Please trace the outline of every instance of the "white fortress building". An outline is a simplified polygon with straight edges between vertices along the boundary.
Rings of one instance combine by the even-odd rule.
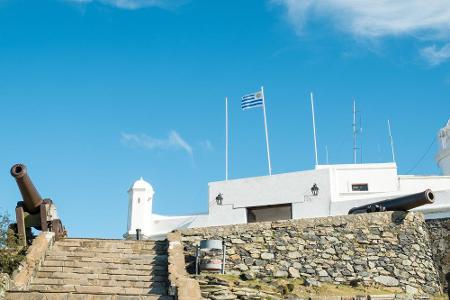
[[[162,239],[169,232],[175,229],[237,224],[288,219],[297,219],[347,214],[350,208],[382,200],[394,198],[425,191],[430,188],[435,196],[436,202],[413,209],[423,212],[428,219],[450,217],[450,119],[446,126],[439,131],[439,150],[436,160],[443,174],[434,176],[398,175],[396,163],[341,164],[335,165],[318,165],[312,170],[215,182],[209,183],[208,214],[181,216],[163,216],[152,213],[152,206],[154,191],[151,185],[141,178],[133,184],[129,191],[128,227],[124,237],[128,239],[136,239],[136,229],[140,229],[143,239]]]

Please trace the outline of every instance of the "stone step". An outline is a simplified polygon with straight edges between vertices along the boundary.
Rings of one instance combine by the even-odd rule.
[[[44,261],[50,263],[46,266],[74,266],[76,267],[78,263],[90,263],[93,265],[99,264],[103,264],[110,265],[110,267],[119,268],[123,265],[147,266],[147,268],[153,266],[162,266],[167,265],[168,261],[167,257],[155,257],[152,259],[141,259],[139,256],[133,259],[127,258],[128,259],[120,258],[111,258],[89,257],[81,257],[59,256],[49,256],[51,257],[46,257]]]
[[[41,292],[45,293],[48,292],[81,293],[108,294],[112,295],[116,294],[125,295],[142,295],[155,294],[164,295],[168,292],[166,287],[159,286],[147,288],[124,287],[112,286],[87,286],[71,284],[63,285],[35,285],[31,284],[28,291]]]
[[[34,278],[33,283],[40,279],[48,280],[61,279],[76,279],[80,281],[87,280],[110,280],[127,281],[158,282],[167,282],[167,276],[151,276],[150,274],[144,275],[127,275],[119,274],[121,275],[111,274],[86,274],[80,273],[58,272],[49,273],[45,272],[38,272],[37,276]]]
[[[92,268],[115,269],[119,269],[123,270],[127,269],[142,270],[151,270],[155,269],[162,270],[167,270],[167,259],[162,259],[159,261],[153,262],[145,261],[141,263],[137,263],[140,261],[134,260],[117,260],[113,259],[112,262],[99,261],[97,262],[90,260],[86,261],[82,260],[53,260],[49,257],[41,263],[43,267],[62,267],[85,268]]]
[[[47,252],[44,260],[32,280],[28,292],[9,292],[6,299],[125,299],[175,300],[172,297],[166,297],[168,286],[168,271],[167,242],[110,240],[92,239],[64,239],[56,242],[52,249]]]
[[[98,247],[114,249],[148,249],[161,248],[163,249],[168,247],[168,243],[166,242],[137,241],[116,241],[110,242],[103,240],[70,240],[64,239],[66,240],[60,240],[55,243],[55,245],[66,247]]]
[[[120,265],[123,264],[146,265],[161,265],[167,264],[168,260],[167,256],[163,255],[154,255],[147,257],[143,256],[129,257],[125,258],[115,257],[104,257],[96,256],[98,257],[78,256],[54,255],[45,257],[45,261],[60,261],[65,262],[69,261],[76,262],[83,262],[111,264],[116,264]]]
[[[138,268],[149,268],[153,266],[167,266],[167,259],[156,260],[154,261],[144,260],[112,259],[104,259],[84,258],[72,259],[68,258],[64,259],[60,257],[55,258],[49,257],[44,261],[46,266],[57,266],[76,267],[80,264],[91,263],[92,265],[101,264],[111,265],[111,268],[120,268],[126,265],[134,265]]]
[[[84,262],[94,262],[107,263],[124,264],[147,265],[152,265],[167,264],[168,259],[167,255],[157,255],[141,256],[119,257],[113,257],[93,256],[95,257],[87,256],[79,256],[57,255],[49,255],[45,257],[45,261],[61,261]]]
[[[118,251],[114,252],[107,252],[85,251],[64,251],[56,250],[52,249],[47,252],[46,256],[51,257],[59,256],[78,257],[84,257],[107,258],[114,258],[135,259],[137,256],[141,259],[151,259],[155,257],[164,254],[158,254],[154,252],[148,252],[140,254],[138,253],[122,253]],[[166,253],[165,251],[161,253]]]
[[[53,293],[47,292],[43,293],[37,292],[7,292],[5,300],[70,300],[174,300],[174,297],[170,296],[150,295],[109,295],[90,293]]]
[[[89,239],[75,239],[67,238],[69,239],[64,239],[56,242],[55,245],[74,247],[81,247],[79,246],[88,247],[110,247],[118,249],[152,249],[156,247],[167,248],[167,241],[137,241],[115,240]]]
[[[128,267],[126,268],[116,268],[106,267],[109,265],[103,266],[94,266],[86,264],[87,265],[76,267],[52,266],[41,266],[39,269],[39,274],[48,274],[49,276],[54,272],[66,272],[70,273],[93,274],[99,274],[122,275],[139,275],[143,276],[150,275],[167,276],[168,274],[167,266],[149,266],[145,269],[138,269],[131,265],[123,265]]]
[[[166,242],[163,240],[146,240],[148,239],[142,240],[138,240],[140,241],[134,240],[115,239],[111,238],[95,238],[77,237],[67,237],[63,239],[60,240],[63,241],[101,241],[105,242],[112,241],[110,242],[129,243],[161,243]]]
[[[162,254],[167,252],[167,249],[160,247],[151,247],[143,249],[139,248],[135,249],[131,248],[127,248],[119,249],[112,247],[96,247],[74,246],[62,246],[57,244],[53,246],[52,251],[77,252],[84,252],[107,253],[111,253],[134,254],[151,254],[155,253]]]
[[[31,285],[36,286],[46,285],[51,286],[62,286],[66,285],[83,286],[111,287],[121,287],[125,288],[129,287],[138,288],[150,288],[154,287],[163,288],[167,288],[168,284],[167,282],[167,278],[155,278],[152,282],[148,279],[144,280],[134,280],[132,279],[128,280],[122,277],[116,278],[99,279],[97,278],[76,278],[67,277],[63,278],[33,278]]]

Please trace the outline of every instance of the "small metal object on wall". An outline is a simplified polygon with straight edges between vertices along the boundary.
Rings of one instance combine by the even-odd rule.
[[[312,197],[313,196],[318,196],[319,190],[319,188],[315,182],[311,188]]]
[[[217,206],[218,205],[222,205],[223,203],[223,195],[224,194],[220,193],[216,196],[215,200],[216,199]]]
[[[196,274],[198,274],[202,271],[215,272],[225,273],[225,262],[226,248],[225,243],[221,240],[202,240],[197,247],[196,252]],[[221,256],[221,258],[217,257]]]

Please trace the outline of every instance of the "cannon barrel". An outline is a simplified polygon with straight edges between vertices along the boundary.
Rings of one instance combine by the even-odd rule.
[[[434,195],[430,189],[428,189],[423,192],[418,193],[400,197],[392,199],[385,200],[353,208],[349,210],[348,214],[354,214],[375,212],[384,211],[406,211],[423,205],[430,204],[434,203]]]
[[[30,178],[27,173],[27,169],[25,165],[21,164],[16,164],[12,166],[10,171],[11,175],[15,178],[23,199],[24,210],[29,213],[33,214],[39,212],[40,206],[44,200],[42,198],[33,184]]]

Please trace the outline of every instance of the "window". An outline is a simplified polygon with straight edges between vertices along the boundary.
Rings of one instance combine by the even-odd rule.
[[[140,203],[140,198],[138,198],[138,203]]]
[[[247,223],[270,221],[285,220],[292,219],[292,204],[284,204],[280,205],[262,206],[255,207],[251,207],[247,208]]]
[[[362,183],[364,184],[352,184],[352,191],[368,191],[368,184],[366,183]]]

